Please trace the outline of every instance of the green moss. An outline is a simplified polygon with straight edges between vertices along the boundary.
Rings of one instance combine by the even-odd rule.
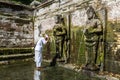
[[[74,62],[75,63],[80,65],[83,64],[85,61],[85,46],[84,42],[85,44],[84,39],[83,29],[84,25],[83,27],[78,26],[74,26],[73,28],[72,26],[71,33],[71,55],[72,55],[74,59],[73,58]]]
[[[53,36],[53,31],[51,30],[47,30],[44,32],[50,36]]]
[[[71,62],[82,65],[84,62],[85,64],[85,45],[84,40],[83,27],[77,26],[72,26],[71,29],[71,41],[70,45],[71,43],[70,47],[71,61]],[[47,30],[46,32],[50,37],[50,44],[45,46],[46,47],[42,49],[45,49],[43,51],[44,55],[49,56],[45,54],[48,54],[48,49],[49,51],[49,53],[52,59],[55,53],[55,42],[54,37],[52,33],[52,30]]]
[[[10,13],[6,13],[0,12],[0,15],[3,16],[10,16],[10,17],[14,15]]]
[[[114,30],[115,30],[116,25],[110,22],[108,22],[107,31],[107,38],[106,36],[107,40],[106,38],[107,42],[114,42],[115,38]]]
[[[33,49],[31,48],[0,48],[0,55],[5,55],[18,54],[28,53],[32,53],[33,51]]]

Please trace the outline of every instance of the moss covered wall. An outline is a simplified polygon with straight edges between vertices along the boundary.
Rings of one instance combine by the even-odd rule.
[[[119,70],[120,72],[119,66],[120,68],[120,63],[119,65],[120,61],[120,30],[119,32],[120,27],[119,29],[120,23],[117,23],[117,20],[114,22],[109,21],[108,24],[107,29],[107,33],[106,48],[106,53],[105,58],[106,64],[105,62],[106,66],[105,69],[108,71],[118,73],[120,73]]]
[[[33,16],[37,17],[35,19],[35,23],[34,28],[35,26],[34,35],[34,42],[35,44],[38,40],[39,38],[39,33],[43,33],[47,32],[49,35],[51,39],[50,45],[49,48],[47,47],[44,49],[50,49],[50,56],[53,56],[55,52],[55,47],[54,38],[52,32],[53,27],[55,24],[54,16],[57,14],[59,14],[63,15],[66,20],[65,21],[67,30],[69,30],[69,26],[70,23],[70,31],[69,31],[70,35],[71,42],[70,44],[71,58],[71,62],[74,63],[79,64],[80,66],[85,63],[85,49],[84,40],[83,29],[85,26],[87,20],[86,13],[86,4],[87,6],[89,2],[90,3],[93,5],[97,5],[93,2],[92,2],[93,0],[61,0],[61,2],[60,2],[57,0],[55,0],[55,2],[45,7],[39,7],[35,9],[35,13],[37,13]],[[107,27],[107,33],[105,46],[106,46],[105,52],[106,50],[105,59],[105,70],[118,73],[120,65],[119,63],[120,61],[118,57],[119,57],[120,53],[120,47],[119,43],[120,43],[119,39],[120,37],[119,33],[120,11],[119,13],[120,5],[119,6],[120,1],[118,0],[102,0],[104,4],[107,9],[107,23],[108,23],[106,27]],[[72,21],[70,22],[69,21],[69,15],[71,16],[70,20]],[[46,50],[44,55],[45,55],[48,53]],[[39,27],[40,25],[40,29]],[[95,1],[97,0],[94,0]]]

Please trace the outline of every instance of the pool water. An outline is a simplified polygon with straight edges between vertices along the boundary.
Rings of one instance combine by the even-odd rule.
[[[91,77],[87,75],[81,74],[83,73],[78,73],[74,71],[60,67],[47,67],[43,69],[40,71],[36,70],[35,65],[33,61],[29,61],[25,62],[21,61],[15,61],[17,62],[7,65],[1,65],[0,68],[0,80],[103,80],[105,79],[100,79],[95,77]],[[43,64],[46,65],[46,64],[47,63]]]

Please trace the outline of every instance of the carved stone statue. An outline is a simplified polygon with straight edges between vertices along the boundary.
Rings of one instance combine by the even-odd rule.
[[[60,15],[56,15],[55,18],[55,22],[56,24],[53,29],[53,34],[55,38],[56,50],[56,54],[60,55],[57,57],[62,58],[63,56],[63,51],[65,40],[66,34],[67,36],[67,31],[65,27],[62,23],[62,16]]]
[[[84,67],[83,68],[90,70],[98,70],[99,68],[96,63],[97,59],[97,54],[99,54],[99,49],[101,49],[100,45],[101,45],[103,33],[103,29],[101,21],[99,20],[95,12],[95,11],[92,6],[89,6],[86,13],[88,18],[88,20],[86,24],[84,35],[85,35],[85,39],[86,51],[86,63]]]
[[[55,23],[56,23],[53,28],[53,35],[55,38],[55,39],[56,53],[51,62],[50,61],[50,66],[55,66],[56,64],[57,59],[59,58],[60,60],[64,60],[66,64],[68,57],[69,59],[69,55],[66,54],[67,50],[66,51],[67,47],[66,49],[67,46],[64,45],[67,43],[67,38],[66,40],[67,34],[67,29],[66,29],[64,24],[64,20],[61,15],[56,15],[55,18]]]

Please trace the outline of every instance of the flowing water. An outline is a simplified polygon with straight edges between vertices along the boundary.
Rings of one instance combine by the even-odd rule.
[[[35,69],[35,65],[33,61],[29,61],[25,62],[21,61],[16,61],[16,62],[11,64],[5,65],[1,65],[0,68],[0,80],[102,80],[104,79],[95,78],[97,77],[92,77],[85,75],[81,74],[83,73],[78,73],[74,71],[70,70],[60,67],[47,67],[40,71],[39,71]],[[45,63],[44,65],[46,65]]]

